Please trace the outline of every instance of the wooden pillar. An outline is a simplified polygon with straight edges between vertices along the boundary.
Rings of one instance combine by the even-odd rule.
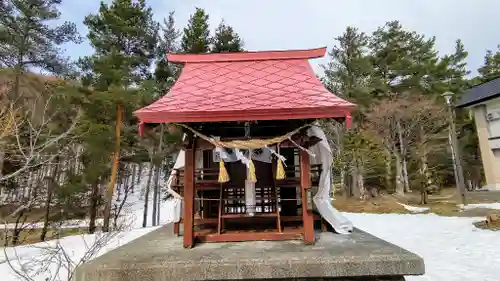
[[[315,240],[314,225],[314,219],[312,209],[308,207],[308,199],[307,195],[309,190],[311,186],[310,173],[310,162],[309,155],[306,151],[300,150],[300,182],[302,198],[302,214],[304,237],[304,242],[307,244],[313,244]]]
[[[195,143],[193,137],[191,137],[188,145],[185,150],[184,182],[184,208],[183,225],[184,229],[183,234],[183,242],[184,248],[192,248],[194,245],[194,191],[195,180],[194,182],[195,155]]]

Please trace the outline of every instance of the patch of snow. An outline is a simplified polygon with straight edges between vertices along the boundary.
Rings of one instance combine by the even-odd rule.
[[[93,257],[94,258],[121,246],[135,239],[158,228],[156,227],[145,228],[105,235],[101,234],[69,236],[56,240],[31,245],[5,248],[3,258],[0,258],[0,274],[5,281],[15,281],[22,280],[13,268],[26,274],[34,281],[57,280],[68,281],[68,272],[73,272],[74,268],[79,265],[94,245],[99,245],[100,241],[103,242],[103,246],[97,248]],[[9,257],[10,263],[6,260],[5,256]]]
[[[430,210],[430,208],[428,207],[420,207],[412,206],[401,203],[398,202],[398,204],[402,206],[407,210],[413,213],[421,213]]]
[[[476,204],[469,204],[465,206],[462,204],[459,205],[460,208],[464,210],[468,210],[478,208],[491,209],[500,210],[500,203],[480,203]]]
[[[0,275],[3,281],[16,281],[20,280],[43,281],[49,280],[68,281],[68,272],[73,272],[74,268],[89,258],[89,253],[93,253],[90,258],[95,258],[154,230],[159,227],[151,227],[153,223],[153,182],[148,198],[148,208],[146,224],[146,228],[142,228],[145,202],[145,190],[147,179],[147,168],[138,184],[138,190],[133,193],[129,192],[125,201],[123,193],[118,200],[117,192],[115,192],[114,205],[123,204],[117,223],[122,231],[118,232],[105,234],[101,233],[70,236],[55,240],[28,245],[13,247],[2,247],[3,253],[0,253]],[[159,226],[167,224],[173,221],[174,205],[172,200],[162,201],[159,206],[160,222]],[[58,228],[75,228],[88,227],[90,220],[70,220],[51,226]],[[44,223],[31,223],[22,227],[28,229],[42,228]],[[0,228],[14,229],[15,224],[0,225]],[[15,271],[27,274],[29,278],[21,278]],[[95,222],[99,226],[104,222],[101,218]],[[160,196],[164,196],[163,191]]]
[[[125,231],[108,234],[99,233],[64,237],[60,239],[29,245],[3,248],[4,254],[0,253],[0,276],[3,276],[2,281],[16,281],[21,280],[12,267],[19,271],[27,273],[33,281],[57,280],[64,281],[68,281],[68,272],[73,272],[74,268],[80,264],[83,259],[89,259],[86,255],[90,252],[96,252],[91,256],[94,258],[123,245],[158,228],[159,227],[152,227],[142,228],[143,208],[145,202],[131,196],[129,205],[125,206],[121,212],[125,214],[120,219],[120,225],[126,225]],[[160,225],[168,224],[172,221],[173,207],[170,199],[160,204]],[[152,225],[152,203],[151,201],[148,210],[148,226]],[[81,221],[78,225],[82,227],[88,226],[88,221]],[[57,275],[57,279],[45,279],[53,277]],[[96,247],[95,251],[90,250],[92,247]],[[66,225],[70,226],[71,222]]]
[[[496,241],[500,241],[500,232],[479,229],[473,226],[473,222],[482,220],[482,218],[444,217],[432,214],[359,214],[348,213],[347,217],[353,222],[355,226],[387,241],[402,247],[423,257],[426,267],[426,274],[422,276],[408,276],[406,281],[467,281],[471,280],[496,281],[500,275],[500,267],[494,266],[500,262],[500,244]]]

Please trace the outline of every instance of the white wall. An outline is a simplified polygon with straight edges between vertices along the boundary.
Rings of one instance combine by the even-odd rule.
[[[496,120],[487,121],[488,125],[489,137],[489,144],[491,149],[500,149],[500,119],[496,119]],[[498,112],[497,115],[500,115],[500,98],[496,98],[485,103],[486,109],[486,114],[489,114],[493,113]]]

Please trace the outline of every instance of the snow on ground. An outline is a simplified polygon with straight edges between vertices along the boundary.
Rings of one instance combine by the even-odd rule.
[[[462,204],[458,205],[464,210],[468,210],[477,208],[492,209],[500,210],[500,203],[479,203],[477,204],[469,204],[465,206]]]
[[[500,232],[484,230],[475,228],[472,223],[484,218],[444,217],[433,214],[370,214],[349,213],[345,215],[359,228],[417,254],[424,258],[427,274],[423,276],[413,276],[407,277],[407,281],[496,281],[500,275],[500,267],[496,266],[500,263]],[[62,238],[58,241],[51,241],[28,246],[20,246],[3,250],[11,259],[19,260],[23,268],[28,271],[35,281],[45,281],[46,277],[54,275],[57,267],[56,262],[62,253],[54,254],[55,249],[63,248],[70,259],[76,263],[81,260],[90,245],[99,239],[99,235],[81,235]],[[130,198],[130,204],[126,206],[124,219],[130,220],[132,230],[122,232],[110,237],[105,246],[97,252],[96,257],[156,229],[155,227],[142,228],[142,210],[144,203],[137,194]],[[3,281],[15,281],[19,280],[4,258],[0,255],[0,275]],[[166,202],[161,205],[161,220],[162,224],[170,222],[173,207],[171,203]],[[62,281],[67,281],[67,270],[62,269],[57,273]],[[46,268],[39,268],[40,261],[45,261],[45,265],[49,259],[55,261]],[[148,225],[151,225],[151,207],[148,213]],[[488,204],[480,206],[492,208],[497,205]],[[55,247],[57,243],[60,247]]]
[[[79,235],[65,237],[60,239],[31,245],[4,248],[4,253],[0,255],[0,276],[3,276],[1,281],[15,281],[22,280],[10,266],[8,260],[11,261],[14,268],[21,269],[30,276],[33,281],[57,280],[64,281],[68,281],[68,272],[72,272],[77,265],[91,253],[93,258],[97,257],[156,229],[158,227],[150,227],[152,224],[152,199],[149,203],[147,221],[147,228],[142,228],[144,200],[141,200],[140,195],[129,195],[128,203],[125,204],[122,210],[123,215],[120,219],[120,225],[124,226],[125,231],[111,234]],[[160,204],[160,225],[167,224],[172,221],[173,206],[170,200]],[[88,221],[73,221],[74,225],[82,227],[88,225]],[[55,275],[59,277],[55,279],[49,279]],[[72,227],[67,222],[66,227]],[[63,266],[57,266],[62,262]]]
[[[74,268],[79,265],[84,258],[91,253],[93,258],[97,257],[156,229],[156,227],[151,227],[147,228],[141,228],[105,236],[101,234],[89,235],[80,235],[65,237],[57,241],[52,241],[26,246],[22,246],[5,248],[3,257],[0,260],[0,274],[3,280],[8,281],[31,280],[36,281],[55,280],[66,281],[69,279],[68,272],[74,272]],[[29,279],[20,278],[12,268],[16,268],[19,272],[23,272]],[[5,253],[9,259],[12,267],[5,258]],[[106,245],[101,246],[101,242]]]
[[[413,213],[421,213],[429,210],[431,208],[427,207],[420,207],[412,206],[400,203],[397,203],[402,206],[407,210]]]
[[[499,280],[500,272],[498,265],[500,261],[500,232],[479,229],[474,227],[472,223],[485,218],[442,217],[434,214],[385,214],[381,215],[375,214],[356,214],[350,213],[346,215],[355,226],[392,243],[402,247],[423,257],[426,267],[426,276],[407,277],[407,281],[468,281],[472,280],[491,281]]]
[[[146,228],[142,228],[145,202],[144,196],[147,179],[147,171],[143,171],[143,176],[137,185],[139,188],[134,193],[129,192],[125,201],[123,194],[118,199],[118,193],[115,193],[114,204],[119,205],[123,203],[117,223],[122,231],[109,234],[97,233],[93,235],[79,235],[64,237],[60,239],[31,245],[2,248],[4,253],[0,252],[0,276],[2,281],[16,281],[21,280],[44,281],[49,280],[68,281],[68,272],[73,272],[74,268],[84,260],[88,259],[90,254],[93,259],[156,229],[153,225],[153,195],[152,187],[149,196]],[[172,201],[162,201],[159,207],[160,225],[171,223],[174,208]],[[61,228],[71,228],[88,227],[89,220],[69,220],[54,227]],[[42,223],[33,223],[22,227],[31,229],[44,227]],[[0,225],[0,229],[14,228],[14,224]],[[16,272],[25,272],[29,278],[21,278]],[[102,225],[103,219],[97,219],[97,225]]]

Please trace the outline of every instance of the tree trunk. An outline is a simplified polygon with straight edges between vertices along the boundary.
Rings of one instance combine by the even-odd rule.
[[[353,196],[359,199],[361,197],[361,193],[359,188],[359,184],[358,182],[359,178],[358,174],[359,174],[357,163],[355,164],[354,164],[352,168],[350,178],[351,176],[351,196]]]
[[[400,194],[404,194],[404,187],[402,169],[402,158],[400,154],[396,151],[394,154],[395,158],[396,170],[396,175],[395,180],[396,178],[396,184],[395,189],[396,193]]]
[[[0,178],[4,177],[3,176],[3,169],[5,158],[5,152],[2,148],[2,150],[0,150]],[[0,145],[0,147],[5,147],[5,144],[2,142]]]
[[[401,165],[402,179],[403,183],[405,192],[410,192],[409,180],[407,168],[406,142],[405,141],[403,135],[401,123],[402,122],[398,121],[396,122],[399,140],[399,145],[401,157],[401,161],[402,167]]]
[[[153,163],[151,160],[148,176],[148,178],[145,190],[144,204],[143,217],[143,227],[146,227],[147,225],[148,205],[150,189],[151,182],[153,170],[154,168]]]
[[[96,182],[92,184],[91,198],[90,211],[89,232],[91,234],[95,233],[96,227],[96,221],[98,212],[99,204],[99,184],[96,180]]]
[[[420,192],[421,198],[420,203],[423,204],[427,204],[427,192],[431,182],[428,171],[427,157],[424,150],[424,152],[421,156],[420,163],[421,161],[420,175],[421,181]]]
[[[128,181],[129,181],[129,177],[125,177],[125,178],[121,185],[123,189],[123,193],[124,193],[123,197],[120,203],[116,208],[115,214],[114,217],[114,228],[117,229],[118,229],[118,219],[125,204],[126,204],[128,197],[129,194],[131,190],[131,186],[129,186]],[[132,184],[133,186],[133,182],[132,180]]]
[[[364,169],[363,164],[360,164],[357,169],[357,179],[358,189],[360,194],[360,198],[363,200],[365,200],[367,195],[366,190],[364,184]]]
[[[157,209],[157,213],[156,220],[157,220],[156,224],[159,225],[160,225],[161,205],[162,199],[163,201],[162,186],[161,184],[162,178],[161,176],[163,172],[164,174],[164,178],[167,174],[171,174],[169,173],[168,173],[162,169],[163,165],[163,162],[159,168],[159,175],[158,192]],[[162,180],[166,183],[168,179],[169,178]],[[166,167],[167,163],[165,160],[165,165]]]
[[[114,192],[115,187],[118,173],[119,165],[120,153],[121,131],[121,127],[123,115],[123,106],[118,104],[116,113],[115,136],[115,147],[113,155],[111,174],[109,185],[106,194],[106,198],[104,215],[103,232],[109,232],[109,227],[111,215],[111,211]]]
[[[428,198],[428,190],[433,184],[432,178],[428,169],[428,161],[427,138],[422,124],[419,131],[420,137],[419,136],[420,141],[418,150],[420,155],[420,171],[421,185],[420,190],[421,200],[420,204],[427,204]]]
[[[132,166],[132,173],[131,186],[130,184],[131,191],[130,189],[131,194],[134,194],[134,189],[136,182],[135,184],[136,172],[136,166],[134,163]]]
[[[153,202],[152,221],[152,226],[156,226],[157,224],[157,214],[158,210],[157,207],[157,203],[159,199],[159,184],[160,172],[160,168],[159,166],[155,166],[154,180],[153,197]]]
[[[27,219],[27,218],[26,214],[25,216],[27,209],[25,208],[18,213],[16,220],[15,225],[13,232],[12,241],[12,245],[15,246],[19,244],[20,240],[20,235],[23,230],[23,226],[25,223]]]
[[[137,180],[136,184],[139,184],[141,179],[143,168],[143,163],[139,163],[137,178]]]
[[[340,190],[344,191],[344,193],[347,193],[349,190],[347,188],[345,180],[346,172],[344,168],[343,167],[340,171]]]
[[[161,163],[164,161],[160,161],[155,167],[154,191],[153,198],[153,204],[152,221],[152,225],[156,227],[158,220],[158,214],[159,210],[158,205],[160,199],[159,188],[160,173],[161,169]],[[163,124],[161,124],[160,133],[160,137],[157,150],[156,155],[161,155],[162,153],[163,136],[164,132],[164,128]]]
[[[393,186],[392,171],[392,163],[393,161],[391,152],[387,149],[384,150],[385,154],[385,160],[386,158],[385,168],[385,176],[386,190],[389,191],[393,192],[394,190]]]
[[[57,184],[56,180],[58,172],[59,164],[58,165],[59,160],[59,157],[56,157],[55,160],[56,164],[54,166],[53,172],[48,183],[47,190],[46,200],[45,204],[45,208],[44,221],[43,228],[41,233],[40,238],[41,241],[45,241],[48,229],[49,224],[51,207],[53,194],[55,188]]]
[[[117,196],[116,198],[116,202],[120,202],[121,200],[123,185],[123,172],[119,172],[116,186],[116,192]]]
[[[409,180],[407,164],[407,157],[403,155],[402,158],[402,174],[404,187],[404,191],[407,192],[411,192],[411,189],[409,184]]]

